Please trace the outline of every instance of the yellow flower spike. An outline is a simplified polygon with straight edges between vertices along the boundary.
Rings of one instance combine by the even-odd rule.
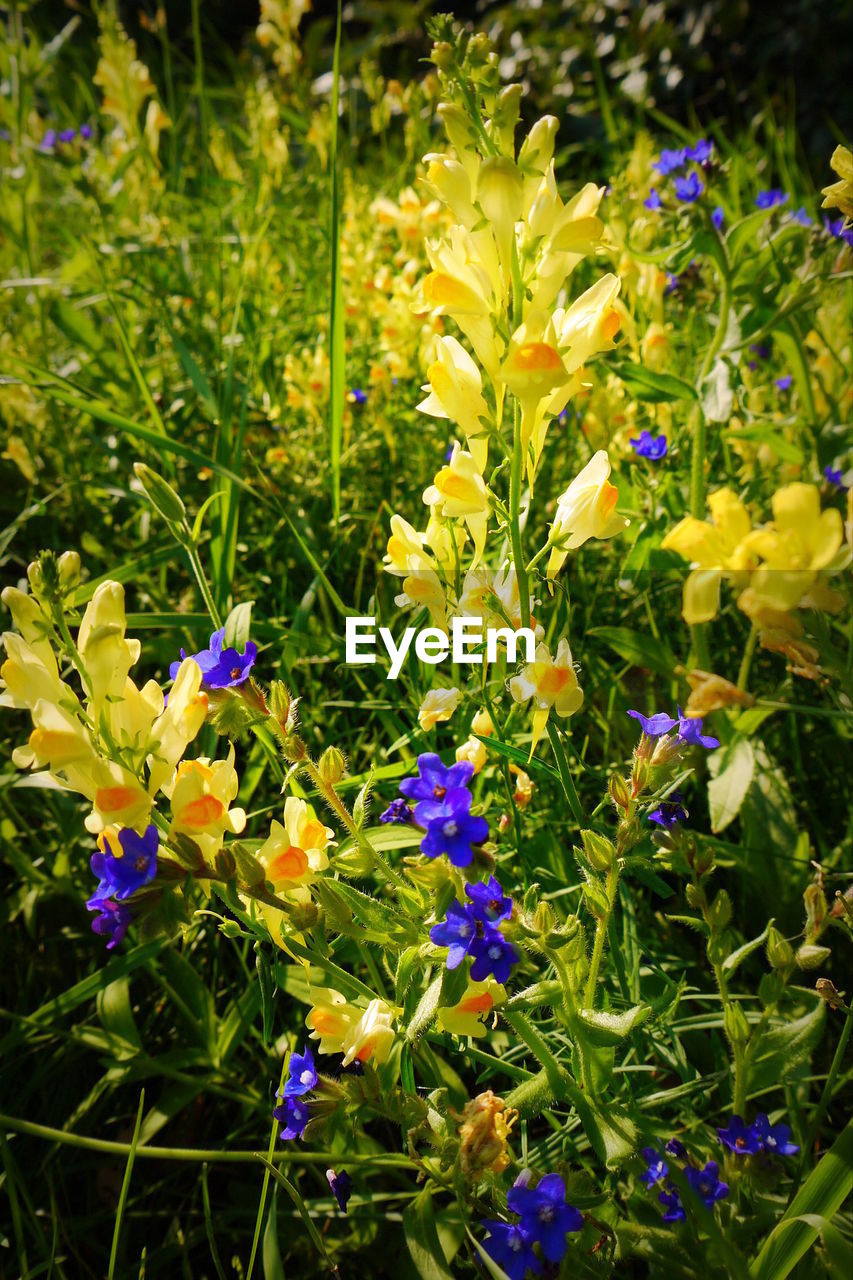
[[[485,547],[486,529],[490,507],[489,498],[484,481],[471,454],[461,450],[456,446],[449,463],[436,474],[433,484],[424,491],[423,498],[424,502],[437,508],[441,515],[447,518],[464,520],[474,543],[474,567],[479,563]]]
[[[482,393],[482,377],[476,364],[461,344],[451,336],[437,338],[436,347],[437,358],[427,369],[428,384],[421,388],[431,394],[416,407],[421,411],[433,417],[449,419],[457,424],[465,434],[470,452],[480,472],[484,472],[488,458],[488,439],[481,419],[489,417],[489,410]]]
[[[577,549],[591,538],[606,540],[624,531],[631,522],[616,513],[615,508],[618,498],[618,491],[609,481],[611,466],[606,450],[599,450],[559,498],[556,512],[549,536],[549,542],[553,547],[548,561],[547,576],[552,579],[564,564],[568,551]]]
[[[191,657],[182,661],[169,694],[168,704],[163,710],[161,697],[161,711],[151,727],[150,736],[152,750],[147,761],[149,772],[149,791],[152,795],[172,778],[175,769],[190,742],[195,739],[205,720],[208,708],[208,695],[200,689],[202,674],[198,665]]]
[[[525,666],[519,675],[513,677],[509,682],[510,693],[515,701],[521,703],[533,700],[534,711],[532,729],[532,739],[529,759],[532,759],[536,746],[544,731],[552,708],[559,717],[568,718],[579,710],[583,703],[583,693],[579,686],[568,642],[564,637],[559,643],[554,659],[544,641],[537,646],[534,662]]]
[[[456,1005],[449,1007],[440,1007],[437,1016],[438,1024],[441,1030],[452,1034],[479,1037],[485,1035],[488,1029],[487,1024],[494,1010],[506,1001],[506,989],[490,977],[483,981],[469,981],[464,994]]]
[[[514,161],[504,156],[491,156],[482,161],[478,174],[476,198],[494,233],[502,268],[507,279],[512,273],[512,251],[514,243],[516,222],[521,218],[523,210],[523,184],[521,174]]]
[[[472,765],[474,775],[478,774],[486,764],[487,758],[487,751],[485,746],[479,739],[472,737],[456,748],[455,757],[457,762],[466,761]]]
[[[422,729],[427,732],[434,728],[436,724],[450,720],[458,706],[461,699],[461,691],[455,687],[449,688],[438,688],[430,690],[425,697],[418,712],[418,720]]]
[[[85,671],[91,683],[92,700],[95,716],[99,715],[106,698],[121,698],[129,669],[138,660],[141,648],[139,641],[125,639],[126,618],[123,586],[117,582],[107,581],[99,585],[85,611],[77,636],[77,647]]]

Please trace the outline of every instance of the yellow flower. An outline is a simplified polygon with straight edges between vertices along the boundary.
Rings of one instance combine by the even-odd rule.
[[[106,699],[120,698],[123,694],[129,669],[138,660],[141,649],[139,641],[125,639],[126,621],[123,586],[117,582],[105,581],[99,585],[86,609],[78,631],[77,646],[84,670],[90,680],[93,714],[97,720]]]
[[[418,713],[418,720],[423,730],[429,732],[437,723],[448,721],[454,713],[461,699],[461,691],[457,688],[437,688],[429,691],[423,701]]]
[[[411,607],[415,608],[426,607],[435,626],[444,629],[446,625],[446,616],[447,602],[444,588],[437,574],[432,569],[423,569],[416,573],[411,574],[404,579],[402,592],[395,597],[395,604],[401,608]]]
[[[749,707],[756,701],[753,696],[739,689],[724,677],[698,669],[694,669],[686,673],[686,679],[691,689],[685,708],[685,716],[703,719],[714,711],[734,705]]]
[[[513,797],[516,806],[520,809],[526,808],[531,801],[534,789],[534,785],[529,775],[515,764],[509,764],[509,772],[516,777],[516,782]]]
[[[414,570],[430,567],[432,557],[425,548],[426,534],[420,533],[401,516],[394,514],[390,518],[391,535],[388,540],[384,562],[387,571],[398,576],[406,576]]]
[[[438,1010],[437,1021],[441,1030],[452,1034],[478,1037],[486,1034],[488,1028],[486,1024],[494,1009],[506,1001],[506,989],[490,977],[480,982],[469,981],[463,996],[457,1004],[451,1007],[443,1007]]]
[[[479,168],[477,183],[477,201],[490,224],[494,235],[502,268],[505,276],[511,274],[512,252],[515,239],[515,224],[521,218],[523,207],[523,187],[522,176],[514,161],[504,156],[490,156],[482,161]]]
[[[428,385],[421,388],[431,394],[416,407],[427,415],[453,420],[465,434],[469,449],[481,474],[486,467],[488,455],[488,440],[482,419],[488,419],[489,411],[482,393],[482,377],[476,364],[461,344],[451,336],[437,338],[436,347],[437,358],[427,369]]]
[[[684,583],[682,613],[686,622],[691,625],[707,622],[715,617],[719,607],[720,583],[725,576],[738,585],[745,585],[747,573],[757,565],[756,553],[750,546],[751,520],[745,506],[729,488],[723,488],[710,495],[707,502],[711,512],[711,522],[702,521],[692,516],[685,517],[662,541],[661,548],[675,551],[691,562],[692,568]]]
[[[519,401],[521,408],[521,425],[522,443],[525,453],[546,408],[556,392],[565,394],[572,384],[558,348],[558,340],[552,317],[540,312],[531,314],[513,334],[501,370],[501,377]],[[532,467],[528,458],[528,475],[532,477]],[[535,450],[535,460],[538,460],[539,450]]]
[[[471,728],[472,733],[482,736],[491,736],[494,732],[494,724],[491,716],[487,710],[478,710],[472,719]]]
[[[784,611],[795,607],[817,582],[818,572],[831,566],[838,555],[844,535],[841,513],[833,507],[821,512],[818,486],[795,482],[778,490],[772,498],[773,524],[755,532],[749,540],[750,548],[765,562],[751,575],[750,584],[756,602],[761,606]]]
[[[149,771],[149,791],[152,795],[170,780],[189,743],[194,740],[204,722],[208,708],[208,695],[200,689],[202,674],[197,662],[188,657],[181,664],[169,694],[168,705],[163,709],[163,700],[158,687],[154,686],[159,696],[159,713],[150,728],[150,753],[147,760]]]
[[[485,484],[472,455],[455,446],[449,465],[444,466],[435,476],[433,484],[424,491],[423,500],[446,518],[464,520],[473,540],[475,553],[472,567],[479,563],[485,546],[486,530],[490,506],[489,499]]]
[[[613,348],[615,337],[621,325],[621,317],[615,306],[620,289],[619,276],[607,274],[584,292],[566,311],[556,310],[553,318],[559,346],[567,373],[575,373],[594,355]]]
[[[472,737],[456,749],[455,758],[457,762],[466,761],[471,764],[475,775],[479,773],[486,764],[487,756],[486,748],[480,740]]]
[[[317,819],[303,798],[287,797],[284,808],[284,825],[273,819],[270,825],[270,834],[256,855],[266,870],[266,877],[273,885],[276,893],[286,892],[289,887],[311,884],[328,866],[327,848],[335,833]]]
[[[488,1171],[500,1174],[509,1164],[507,1145],[509,1134],[518,1116],[516,1109],[506,1108],[503,1100],[489,1090],[478,1095],[467,1103],[463,1111],[460,1129],[459,1161],[462,1172],[471,1182],[479,1182],[483,1174]]]
[[[226,759],[212,762],[205,757],[183,762],[178,766],[173,781],[162,789],[170,800],[173,816],[170,831],[184,833],[198,844],[207,862],[211,863],[222,844],[225,833],[239,834],[245,826],[246,814],[242,808],[228,808],[238,792],[239,782],[234,766],[234,748],[232,744]]]
[[[335,990],[323,989],[311,992],[312,1007],[306,1018],[306,1025],[311,1031],[310,1039],[320,1040],[320,1052],[326,1054],[343,1054],[345,1067],[355,1060],[364,1063],[372,1059],[377,1066],[387,1059],[395,1034],[392,1023],[393,1015],[392,1008],[384,1001],[374,998],[364,1010],[347,1003],[344,996]]]
[[[830,165],[841,180],[822,189],[823,198],[822,208],[838,208],[849,219],[853,218],[853,153],[846,147],[837,145],[830,160]]]
[[[579,686],[568,642],[564,637],[559,643],[554,659],[544,643],[538,644],[534,662],[525,666],[520,674],[512,678],[508,684],[514,701],[521,703],[533,699],[534,709],[530,755],[531,760],[536,746],[544,731],[551,708],[563,719],[577,713],[583,702],[583,693]]]
[[[555,516],[549,535],[549,543],[552,547],[547,566],[547,576],[552,579],[566,560],[568,551],[577,549],[591,538],[606,540],[624,531],[631,522],[614,512],[619,492],[609,481],[611,466],[607,452],[600,449],[573,480],[559,499]]]

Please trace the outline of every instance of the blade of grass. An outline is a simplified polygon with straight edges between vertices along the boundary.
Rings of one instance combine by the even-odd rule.
[[[339,120],[339,75],[342,20],[342,4],[338,0],[336,33],[333,60],[333,81],[331,101],[331,129],[330,152],[331,187],[330,232],[331,258],[330,351],[330,456],[333,514],[336,527],[340,517],[340,469],[343,429],[343,419],[345,384],[345,338],[340,237],[340,202],[338,148]]]
[[[137,1116],[129,1151],[117,1208],[109,1262],[107,1280],[114,1280],[117,1254],[124,1211],[130,1184],[144,1108],[145,1090],[141,1089],[140,1094]]]

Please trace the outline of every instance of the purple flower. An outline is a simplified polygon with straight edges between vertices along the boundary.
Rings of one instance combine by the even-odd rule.
[[[472,844],[481,844],[488,834],[488,823],[484,818],[470,814],[471,795],[467,790],[459,789],[448,792],[444,805],[438,806],[432,801],[421,802],[415,809],[416,820],[427,829],[420,846],[421,851],[429,857],[437,857],[446,853],[453,865],[457,867],[469,866],[473,858]]]
[[[699,139],[692,148],[685,149],[685,159],[701,165],[708,163],[711,158],[714,146],[713,142],[705,139]]]
[[[754,1125],[747,1126],[739,1115],[733,1115],[726,1128],[718,1128],[717,1132],[719,1140],[722,1144],[735,1154],[740,1155],[756,1154],[762,1147]]]
[[[654,811],[648,815],[648,821],[671,830],[678,822],[686,820],[689,815],[687,810],[683,807],[681,794],[676,791],[666,800],[662,801]]]
[[[665,1148],[665,1152],[677,1159],[684,1160],[687,1158],[687,1149],[681,1141],[675,1138],[672,1138],[667,1141]]]
[[[86,902],[88,910],[100,912],[92,922],[92,929],[96,934],[110,937],[106,950],[112,950],[124,939],[132,917],[128,907],[107,897],[100,897],[96,894]]]
[[[493,875],[488,881],[466,886],[465,892],[473,905],[469,909],[475,918],[485,923],[496,924],[511,917],[512,909],[512,898],[504,895],[502,887]]]
[[[761,1145],[761,1149],[767,1153],[783,1156],[792,1156],[798,1154],[800,1147],[790,1141],[791,1135],[791,1127],[783,1123],[774,1126],[770,1125],[768,1117],[765,1113],[761,1113],[756,1118],[752,1127]]]
[[[853,247],[853,228],[849,229],[845,228],[845,220],[843,216],[833,221],[824,215],[824,226],[828,234],[834,238],[842,239],[847,245]]]
[[[332,1168],[326,1170],[326,1177],[341,1213],[346,1214],[348,1202],[352,1192],[352,1180],[346,1171],[337,1172]]]
[[[317,1085],[318,1080],[312,1050],[308,1046],[303,1054],[292,1053],[288,1065],[289,1077],[280,1095],[286,1099],[300,1096],[310,1091]]]
[[[469,952],[476,938],[478,924],[471,905],[463,905],[454,899],[448,906],[445,920],[433,926],[430,931],[430,940],[438,946],[448,947],[447,968],[452,970],[458,967]],[[481,932],[484,926],[480,923]]]
[[[418,757],[419,778],[405,778],[399,785],[399,792],[410,800],[435,802],[436,809],[442,806],[449,791],[463,789],[473,776],[473,765],[467,761],[461,761],[445,767],[437,753],[424,753]]]
[[[520,1229],[532,1239],[539,1243],[547,1260],[552,1263],[559,1263],[565,1255],[567,1247],[567,1234],[582,1230],[583,1218],[577,1209],[566,1203],[566,1193],[563,1179],[557,1174],[546,1174],[534,1188],[516,1184],[507,1194],[507,1206],[520,1217]]]
[[[637,455],[655,461],[662,459],[667,454],[668,446],[666,436],[662,434],[655,438],[649,430],[642,430],[638,438],[630,438],[630,443]]]
[[[86,123],[80,126],[79,133],[81,139],[87,140],[91,139],[93,135],[93,131],[90,125]]]
[[[279,1135],[281,1140],[289,1141],[295,1138],[301,1138],[310,1117],[308,1105],[298,1097],[285,1097],[282,1104],[273,1110],[273,1117],[283,1125]]]
[[[103,836],[99,837],[99,852],[92,855],[90,865],[92,872],[98,877],[99,883],[96,895],[101,898],[114,895],[117,900],[127,899],[139,888],[153,880],[156,874],[159,838],[157,829],[152,823],[141,836],[131,828],[122,828],[117,835],[123,856],[114,856],[111,845]]]
[[[474,981],[482,981],[491,975],[501,986],[508,981],[512,967],[520,961],[519,953],[514,946],[507,941],[501,932],[492,926],[479,924],[470,948],[470,953],[473,960],[469,977]]]
[[[680,279],[678,274],[671,273],[667,272],[666,275],[666,280],[667,282],[664,289],[664,294],[667,295],[677,291],[679,287]]]
[[[379,817],[379,823],[404,824],[414,824],[414,813],[410,807],[403,798],[396,798],[390,802],[388,807]]]
[[[639,722],[644,733],[650,737],[657,737],[667,733],[678,725],[679,721],[664,713],[657,713],[650,717],[645,716],[637,710],[630,710],[626,713]]]
[[[662,176],[667,176],[684,167],[686,160],[686,154],[685,149],[666,149],[662,150],[659,160],[653,164],[652,168]]]
[[[749,348],[750,352],[754,353],[760,360],[765,360],[769,359],[772,353],[770,345],[766,343],[759,343],[757,344],[751,344]]]
[[[77,130],[70,128],[60,131],[59,136],[59,142],[65,144],[72,143],[77,135]]]
[[[824,474],[827,481],[842,492],[847,492],[849,487],[844,482],[841,468],[834,468],[830,465],[827,465],[824,470]]]
[[[360,405],[365,403],[367,399],[367,395],[361,388],[352,388],[349,394],[351,401]]]
[[[532,1240],[523,1227],[498,1220],[484,1220],[481,1224],[489,1233],[483,1244],[484,1250],[505,1273],[509,1280],[522,1280],[528,1270],[540,1275],[543,1268],[532,1249]]]
[[[781,391],[786,391],[790,389],[793,381],[792,375],[784,375],[774,380],[775,386]]]
[[[754,204],[757,209],[768,209],[785,204],[789,200],[789,195],[781,189],[770,189],[759,192],[755,199]]]
[[[680,202],[687,203],[693,203],[701,196],[705,188],[698,175],[694,170],[686,177],[679,177],[675,179],[674,184],[675,195]]]
[[[679,741],[687,745],[698,745],[708,749],[713,749],[719,747],[719,740],[709,735],[702,735],[703,720],[699,718],[692,718],[684,715],[678,706],[679,727],[677,736]]]
[[[711,221],[716,230],[721,231],[723,228],[725,219],[723,207],[718,205],[713,210],[711,214]]]
[[[652,211],[658,211],[662,206],[662,201],[660,195],[656,189],[652,188],[648,196],[643,202],[644,207]]]
[[[660,1203],[666,1207],[667,1211],[663,1216],[663,1220],[666,1224],[685,1220],[685,1213],[678,1192],[672,1188],[668,1190],[661,1190],[658,1197]]]
[[[649,1187],[662,1180],[666,1177],[669,1171],[669,1166],[658,1151],[650,1147],[642,1148],[642,1156],[647,1162],[647,1169],[640,1177],[640,1181]]]
[[[52,129],[48,129],[43,136],[40,145],[40,150],[45,151],[52,151],[57,144],[58,138],[58,134],[56,130]]]
[[[208,688],[223,688],[240,686],[248,679],[257,654],[257,646],[248,640],[244,653],[240,653],[234,648],[223,649],[224,637],[225,632],[223,628],[211,634],[209,648],[191,655],[201,669],[204,683]],[[174,680],[180,667],[180,661],[171,663],[169,670],[170,677]],[[186,659],[187,655],[183,647],[181,651],[181,660]]]
[[[727,1197],[729,1193],[729,1186],[719,1179],[719,1165],[714,1161],[708,1161],[702,1170],[689,1166],[684,1170],[688,1183],[707,1209],[711,1209],[716,1202]]]
[[[804,207],[800,207],[797,211],[790,215],[790,221],[806,228],[813,226],[813,220],[808,214]]]

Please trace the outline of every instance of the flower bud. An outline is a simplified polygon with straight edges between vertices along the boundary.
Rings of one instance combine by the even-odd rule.
[[[81,562],[79,554],[75,551],[65,551],[59,558],[57,563],[59,586],[62,593],[67,594],[73,590],[79,583],[81,571]]]
[[[214,867],[218,875],[227,880],[234,878],[236,871],[236,860],[234,855],[230,848],[223,848],[216,852],[214,860]]]
[[[290,917],[290,924],[296,932],[303,932],[314,928],[320,923],[321,917],[320,908],[312,901],[304,903],[296,903]]]
[[[581,835],[586,859],[594,870],[601,872],[609,870],[613,865],[617,855],[617,850],[610,840],[591,830],[582,830]]]
[[[749,1025],[739,1003],[728,1003],[724,1011],[724,1027],[727,1035],[733,1046],[742,1046],[746,1044],[750,1037]]]
[[[553,931],[556,925],[556,916],[554,911],[549,902],[544,901],[540,901],[537,906],[533,918],[533,923],[537,932],[543,936]]]
[[[334,746],[329,746],[322,754],[318,763],[318,770],[324,782],[333,787],[342,780],[345,770],[345,762],[343,754]]]
[[[785,972],[794,965],[794,954],[793,949],[787,940],[775,927],[771,927],[768,932],[766,951],[768,962],[774,970]]]
[[[726,928],[732,917],[732,902],[726,890],[720,890],[709,909],[709,923],[714,931],[719,932]]]
[[[519,809],[525,809],[530,803],[534,789],[534,785],[528,774],[518,766],[510,764],[510,773],[516,777],[515,789],[513,795],[514,802]]]
[[[827,917],[827,904],[822,888],[817,884],[810,884],[804,892],[803,899],[806,912],[806,934],[808,938],[814,938],[821,930]]]
[[[795,955],[795,960],[798,967],[803,970],[812,970],[822,967],[831,957],[831,951],[828,947],[812,943],[803,943],[798,949]]]
[[[433,45],[430,56],[431,61],[441,70],[447,71],[453,66],[454,54],[452,46],[447,41],[439,41]]]
[[[476,738],[470,738],[456,749],[455,758],[457,762],[465,761],[471,764],[475,775],[479,773],[486,763],[487,757],[486,747]]]
[[[471,732],[482,737],[487,737],[492,735],[494,731],[494,726],[491,716],[487,710],[481,709],[475,713],[471,723]]]
[[[680,754],[681,746],[677,738],[667,734],[656,740],[654,748],[651,754],[651,767],[659,767],[669,763]]]
[[[618,808],[626,809],[629,807],[631,798],[630,791],[627,780],[621,775],[611,775],[608,785],[608,788],[611,799]]]
[[[234,857],[236,874],[247,885],[251,888],[256,887],[264,882],[266,873],[263,864],[256,858],[239,842],[234,842],[229,845],[229,850]]]
[[[134,472],[151,504],[165,520],[172,524],[182,524],[186,517],[186,509],[180,497],[171,486],[163,478],[144,463],[139,462],[134,464]]]
[[[520,149],[518,159],[519,166],[524,169],[530,169],[543,174],[553,157],[555,141],[559,123],[557,117],[546,115],[538,120],[532,127]]]
[[[695,909],[701,909],[705,901],[705,896],[703,890],[692,882],[687,884],[685,891],[685,896],[689,905]]]

